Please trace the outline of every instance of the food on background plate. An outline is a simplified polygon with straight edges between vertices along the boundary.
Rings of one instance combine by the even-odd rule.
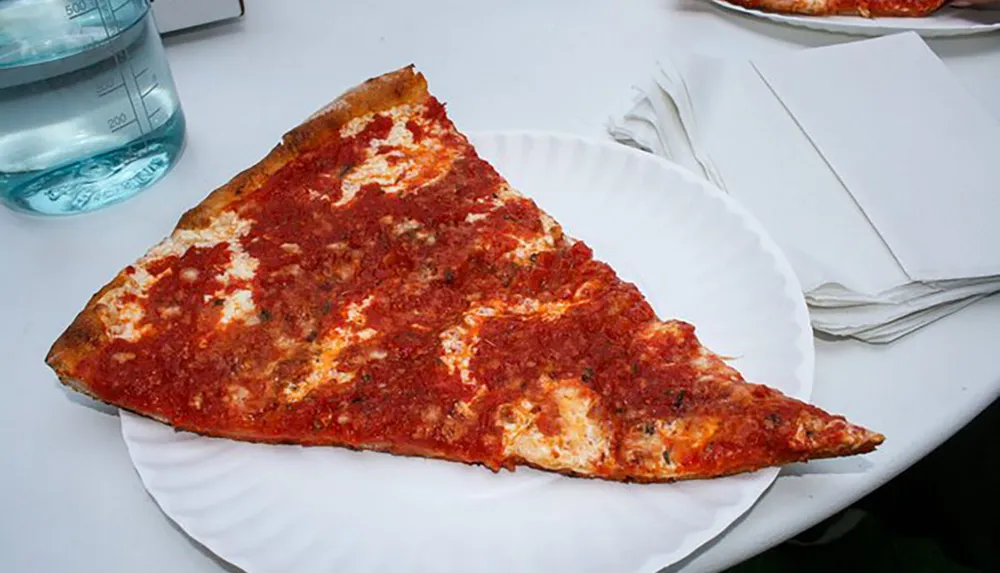
[[[456,129],[420,74],[409,67],[372,79],[350,91],[292,131],[260,162],[237,176],[183,216],[174,232],[100,290],[53,346],[46,360],[65,384],[95,398],[186,431],[246,441],[339,446],[481,464],[495,470],[525,465],[574,475],[645,482],[720,476],[790,462],[871,451],[884,437],[764,386],[752,384],[699,342],[691,325],[676,320],[660,321],[637,288],[621,279],[582,242],[565,235],[558,223],[505,181]]]
[[[837,15],[871,17],[924,17],[933,13],[943,6],[947,0],[724,0],[731,3],[745,8],[777,13],[810,15],[815,16],[828,16]]]

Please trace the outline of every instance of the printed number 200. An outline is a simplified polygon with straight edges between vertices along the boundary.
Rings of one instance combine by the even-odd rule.
[[[127,114],[123,112],[123,113],[108,119],[107,121],[109,128],[113,130],[122,126],[128,122]]]

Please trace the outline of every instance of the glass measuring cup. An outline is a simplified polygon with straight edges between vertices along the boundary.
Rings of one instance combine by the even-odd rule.
[[[179,156],[184,136],[184,117],[147,0],[0,0],[0,202],[15,210],[39,214],[71,214],[93,210],[131,197],[162,177]]]

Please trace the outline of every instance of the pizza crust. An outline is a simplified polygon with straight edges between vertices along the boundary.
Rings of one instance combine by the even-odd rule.
[[[210,193],[202,202],[182,215],[174,230],[200,230],[210,226],[214,218],[236,200],[257,190],[275,173],[300,154],[318,148],[338,134],[341,128],[354,118],[381,111],[406,103],[421,104],[430,98],[425,77],[410,66],[373,78],[351,89],[312,115],[304,122],[284,135],[280,143],[255,165],[241,172],[224,185]],[[123,271],[91,297],[85,307],[51,347],[45,360],[64,384],[93,397],[93,392],[89,390],[84,382],[70,378],[68,373],[73,371],[80,360],[107,343],[108,337],[98,312],[99,303],[110,291],[122,287],[128,279]]]

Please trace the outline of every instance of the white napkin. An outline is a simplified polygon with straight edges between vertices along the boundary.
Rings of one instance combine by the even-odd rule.
[[[817,331],[886,343],[1000,289],[1000,224],[1000,186],[990,174],[1000,155],[1000,124],[969,96],[916,34],[908,33],[751,61],[726,61],[693,56],[663,61],[653,80],[640,89],[631,111],[612,122],[611,134],[618,140],[667,157],[702,174],[744,203],[763,223],[786,252],[803,285]]]

